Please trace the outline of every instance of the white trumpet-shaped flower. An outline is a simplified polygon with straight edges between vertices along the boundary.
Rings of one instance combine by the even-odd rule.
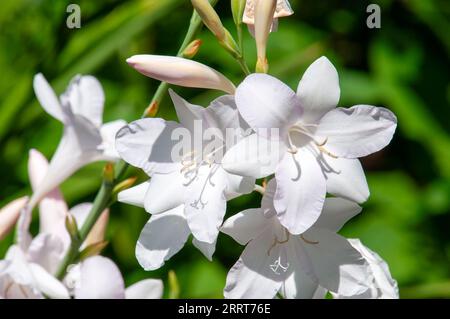
[[[223,159],[223,167],[231,173],[259,178],[275,173],[277,184],[274,205],[281,224],[294,234],[301,234],[314,224],[322,210],[326,192],[361,203],[367,199],[369,192],[363,170],[357,158],[365,156],[380,150],[390,142],[395,131],[397,120],[394,114],[385,108],[366,105],[357,105],[350,108],[336,108],[340,95],[340,91],[337,71],[327,58],[323,57],[314,62],[306,71],[300,82],[296,93],[276,78],[263,74],[253,74],[247,77],[237,89],[235,97],[238,110],[244,119],[258,134],[247,137],[230,149]],[[271,134],[262,128],[275,128],[278,134]],[[272,144],[272,148],[259,145]]]
[[[20,225],[18,237],[20,243],[25,239],[22,230],[28,228],[32,210],[45,195],[54,189],[81,167],[94,161],[105,160],[113,161],[119,159],[113,144],[115,134],[126,122],[119,120],[108,123],[102,124],[104,97],[103,89],[97,79],[91,76],[77,76],[73,79],[65,92],[58,98],[42,74],[37,74],[34,79],[34,91],[41,105],[45,111],[64,125],[63,135],[55,153],[52,158],[45,176],[41,180],[39,185],[35,185],[33,194],[19,221]]]
[[[151,178],[149,182],[138,186],[119,195],[119,200],[139,205],[144,195],[143,205],[146,211],[154,214],[142,232],[137,249],[137,257],[145,269],[156,269],[182,247],[191,231],[194,236],[197,244],[208,257],[212,254],[217,236],[225,213],[227,199],[253,191],[254,178],[246,178],[228,173],[220,166],[220,161],[228,146],[234,144],[235,140],[229,144],[225,142],[228,128],[238,130],[246,127],[238,113],[232,96],[221,96],[205,108],[190,104],[172,91],[170,92],[180,123],[151,118],[143,119],[133,122],[119,131],[116,140],[116,147],[121,157],[128,163],[145,171]],[[179,142],[176,137],[180,132],[189,133],[187,146],[181,150],[180,156],[173,156]],[[155,249],[161,253],[158,258],[153,258]],[[205,137],[207,132],[215,132],[214,136]],[[211,137],[215,142],[212,147],[208,142]]]
[[[268,184],[262,201],[261,208],[245,210],[227,219],[220,230],[229,235],[239,243],[246,246],[239,259],[231,269],[228,274],[224,293],[226,298],[274,298],[278,292],[285,298],[320,298],[324,296],[325,291],[323,287],[330,291],[346,296],[364,293],[368,289],[364,284],[370,275],[367,271],[367,263],[360,252],[353,247],[350,242],[336,233],[345,223],[349,219],[360,212],[361,208],[355,203],[344,199],[336,198],[330,198],[326,200],[322,215],[310,229],[301,235],[293,235],[284,227],[280,223],[276,216],[273,199],[277,182],[273,178]]]
[[[223,91],[229,94],[234,94],[235,90],[234,84],[222,74],[215,70],[201,63],[180,57],[153,55],[136,55],[127,59],[127,63],[141,73],[147,76],[161,81],[180,86],[188,87],[214,89]]]

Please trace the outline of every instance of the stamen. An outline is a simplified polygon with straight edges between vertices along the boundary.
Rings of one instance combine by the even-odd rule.
[[[277,236],[274,236],[274,241],[268,251],[267,250],[267,255],[270,256],[270,253],[273,248],[278,244],[283,244],[288,242],[290,238],[290,234],[285,228],[286,239],[280,241]]]
[[[331,157],[336,159],[339,158],[337,155],[335,155],[327,150],[322,146],[321,145],[317,145],[319,150],[324,153]]]
[[[311,241],[306,239],[303,235],[302,233],[300,236],[300,237],[302,240],[309,244],[316,245],[314,244],[319,244],[319,241]]]

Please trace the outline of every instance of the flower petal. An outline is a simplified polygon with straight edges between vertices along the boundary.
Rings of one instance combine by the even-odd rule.
[[[101,143],[101,138],[98,130],[92,125],[94,124],[79,116],[75,115],[71,117],[70,124],[65,125],[63,136],[55,153],[52,158],[46,174],[42,181],[34,192],[29,204],[31,210],[47,194],[73,174],[76,170],[89,163],[102,159],[102,154],[98,151],[98,147]]]
[[[311,124],[316,122],[329,111],[334,109],[338,104],[340,96],[339,77],[336,69],[330,61],[325,57],[321,57],[312,63],[305,72],[297,88],[297,94],[304,109],[303,122]]]
[[[301,234],[314,224],[321,213],[326,193],[326,183],[320,168],[315,158],[308,150],[300,149],[296,155],[287,153],[278,167],[275,175],[277,186],[275,194],[274,204],[278,218],[283,226],[287,228],[291,234]]]
[[[241,245],[247,244],[250,240],[254,239],[267,230],[267,228],[271,226],[271,223],[269,219],[264,217],[262,210],[259,208],[253,209],[248,209],[234,215],[227,219],[223,224],[220,229],[220,231],[230,236]]]
[[[101,126],[102,122],[104,102],[105,98],[103,89],[100,83],[95,77],[87,75],[87,76],[76,75],[71,81],[65,93],[61,97],[61,101],[64,103],[69,103],[73,113],[82,116],[94,124],[98,128]]]
[[[227,200],[229,200],[241,196],[239,195],[248,194],[253,191],[255,183],[255,178],[249,177],[245,177],[237,175],[226,173],[227,181],[227,186],[225,191]]]
[[[192,181],[189,186],[185,204],[185,215],[189,226],[194,237],[203,242],[209,243],[213,243],[216,239],[226,211],[226,198],[224,193],[226,186],[226,172],[218,165],[213,165],[211,168],[207,167],[200,167],[196,177]]]
[[[289,266],[292,270],[291,274],[287,278],[284,282],[280,292],[285,299],[312,299],[315,295],[319,287],[317,278],[315,276],[312,270],[312,265],[304,248],[302,243],[296,238],[290,240],[286,246],[289,258]]]
[[[322,164],[322,169],[326,178],[327,188],[327,192],[333,195],[351,200],[358,203],[362,203],[366,201],[370,194],[368,186],[364,172],[359,159],[333,158],[327,155],[323,155],[319,160]]]
[[[338,232],[344,225],[347,221],[361,212],[362,208],[357,204],[351,201],[345,199],[339,198],[327,198],[325,201],[322,213],[314,225],[315,228],[323,228],[334,232]]]
[[[357,105],[347,109],[343,108],[338,108],[329,112],[321,119],[315,135],[321,137],[327,138],[327,142],[324,147],[330,152],[339,157],[352,158],[363,157],[378,151],[388,145],[392,138],[397,125],[397,120],[394,114],[390,111],[384,108],[367,105]]]
[[[374,283],[369,283],[369,287],[374,288],[371,289],[380,293],[372,297],[376,298],[387,299],[399,299],[399,294],[398,285],[395,279],[393,279],[388,266],[386,262],[376,253],[371,250],[367,247],[363,245],[359,239],[348,239],[352,246],[360,252],[369,264],[369,266],[374,277]]]
[[[184,183],[186,183],[186,179],[181,173],[179,169],[171,173],[163,174],[154,173],[150,180],[145,197],[144,207],[146,211],[152,214],[158,214],[174,208],[184,203],[186,195],[187,188]]]
[[[303,240],[305,249],[312,262],[313,268],[321,286],[333,292],[346,296],[360,294],[364,292],[368,289],[366,283],[370,275],[367,271],[367,263],[361,254],[350,244],[348,240],[329,230],[313,227],[303,235]]]
[[[146,196],[147,190],[148,190],[150,181],[147,181],[140,184],[122,191],[118,194],[118,201],[120,202],[139,207],[144,208],[145,194]]]
[[[116,138],[116,149],[122,159],[134,166],[142,169],[150,176],[153,172],[164,173],[174,171],[172,155],[172,151],[177,142],[172,139],[172,132],[181,127],[178,123],[156,118],[148,118],[135,121],[127,125],[118,131]]]
[[[194,237],[192,241],[192,244],[210,261],[212,261],[212,257],[215,251],[216,245],[216,240],[212,243],[203,242],[198,240]]]
[[[285,279],[290,273],[284,272],[282,268],[288,265],[287,257],[284,245],[277,245],[270,249],[274,240],[272,231],[267,231],[249,242],[239,259],[230,270],[227,276],[224,292],[225,298],[240,299],[270,299],[274,298]]]
[[[55,235],[51,234],[38,234],[33,240],[28,248],[27,255],[29,261],[33,263],[38,264],[51,274],[53,274],[56,272],[57,268],[63,257],[65,250],[64,242],[60,238]]]
[[[29,264],[29,268],[35,281],[36,288],[44,294],[49,297],[53,299],[70,299],[69,293],[65,286],[59,281],[51,275],[43,268],[40,265],[31,263]]]
[[[302,113],[302,109],[300,101],[293,90],[279,80],[271,76],[264,74],[251,74],[240,84],[236,91],[235,98],[238,109],[245,121],[262,136],[274,138],[278,137],[282,139],[286,136],[288,128],[299,120]],[[275,133],[272,129],[278,129]]]
[[[235,90],[233,83],[220,73],[209,67],[198,62],[178,57],[154,55],[136,55],[127,59],[127,63],[133,67],[139,72],[149,77],[162,81],[181,86],[199,88],[204,88],[221,90],[230,94],[234,94]]]
[[[256,134],[253,134],[244,138],[226,152],[222,162],[222,167],[227,171],[232,174],[243,176],[249,176],[255,178],[261,178],[273,174],[285,153],[285,146],[280,141],[267,139]]]
[[[128,287],[125,291],[125,299],[161,299],[163,294],[163,282],[158,279],[147,279],[138,282]]]
[[[102,144],[100,147],[103,151],[104,156],[108,158],[112,161],[119,159],[119,154],[115,147],[115,140],[117,132],[123,127],[128,124],[123,120],[117,120],[115,121],[109,122],[102,125],[100,129],[100,133],[102,138]]]
[[[69,239],[65,226],[65,221],[68,211],[67,205],[59,189],[55,188],[46,195],[39,203],[39,224],[40,222],[39,232],[44,233],[53,234],[61,238],[64,242],[65,246],[69,243]],[[33,191],[35,191],[44,180],[48,169],[48,161],[38,150],[31,149],[29,153],[28,168],[29,176]]]
[[[154,270],[163,266],[165,261],[169,259],[179,251],[183,247],[189,236],[190,230],[184,216],[184,204],[177,207],[162,214],[152,216],[143,229],[138,240],[136,248],[136,257],[140,265],[146,270]]]
[[[223,95],[212,101],[210,105],[204,110],[203,115],[203,119],[206,123],[205,127],[213,127],[217,128],[222,132],[223,136],[227,136],[227,131],[230,131],[232,129],[239,130],[239,129],[245,132],[250,129],[248,124],[244,121],[239,112],[236,105],[235,98],[233,95]],[[235,144],[230,143],[230,147]]]
[[[58,99],[55,93],[45,78],[41,73],[35,75],[33,82],[33,87],[37,98],[39,102],[45,111],[56,119],[64,123],[65,121],[65,115]]]
[[[125,290],[123,278],[118,268],[114,262],[107,258],[100,256],[96,256],[86,259],[81,263],[80,274],[80,281],[75,289],[75,299],[125,299]]]

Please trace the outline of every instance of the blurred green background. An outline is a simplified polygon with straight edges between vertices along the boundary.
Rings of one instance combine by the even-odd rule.
[[[340,105],[366,104],[381,105],[391,109],[398,117],[399,126],[393,141],[387,148],[362,160],[367,173],[371,195],[362,213],[343,228],[342,234],[363,239],[363,243],[380,254],[388,263],[394,277],[399,281],[401,297],[410,298],[450,297],[450,87],[449,83],[450,19],[450,2],[446,0],[322,1],[291,0],[295,15],[280,20],[279,30],[270,37],[268,55],[271,67],[270,72],[295,88],[303,72],[310,63],[323,54],[331,59],[339,71],[342,91]],[[150,101],[158,82],[142,76],[127,65],[124,60],[133,54],[146,53],[174,55],[184,36],[191,13],[190,0],[91,1],[51,0],[2,0],[0,6],[0,161],[1,173],[0,206],[30,191],[26,167],[29,148],[36,148],[50,158],[61,136],[62,125],[46,114],[37,102],[32,89],[32,76],[41,71],[60,94],[75,74],[94,74],[102,83],[106,92],[105,121],[121,118],[130,121],[138,118]],[[210,298],[221,297],[227,271],[243,249],[229,237],[221,234],[213,263],[208,262],[190,243],[161,269],[153,272],[142,271],[135,258],[134,249],[138,236],[149,216],[143,209],[116,203],[111,209],[111,219],[107,234],[110,244],[104,252],[119,265],[128,285],[148,276],[167,279],[169,269],[175,270],[180,283],[181,297]],[[84,201],[92,201],[100,184],[102,162],[83,168],[61,186],[70,207]],[[199,36],[204,42],[195,59],[216,68],[237,82],[243,77],[240,70],[205,28]],[[206,106],[219,92],[176,87],[176,91],[192,102]],[[251,194],[232,201],[228,207],[228,214],[259,205],[259,194]],[[66,24],[68,3],[77,3],[81,6],[82,29],[67,29]],[[381,29],[368,29],[366,7],[370,2],[381,5]],[[228,0],[220,0],[216,8],[228,29],[234,31]],[[253,39],[245,32],[246,58],[252,68],[255,62],[255,49]],[[161,108],[160,116],[175,120],[173,108],[166,98]],[[10,236],[0,243],[0,259],[13,240]],[[127,174],[145,177],[141,172],[130,169]]]

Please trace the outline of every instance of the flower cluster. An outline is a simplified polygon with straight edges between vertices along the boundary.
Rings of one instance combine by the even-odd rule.
[[[57,186],[82,166],[97,160],[118,160],[114,145],[114,137],[117,131],[125,122],[121,120],[101,125],[104,99],[103,91],[98,81],[93,76],[76,76],[59,100],[43,76],[39,73],[34,80],[35,93],[44,110],[64,124],[64,132],[58,148],[49,164],[41,153],[34,149],[29,151],[28,171],[33,193],[30,199],[26,197],[15,200],[0,211],[0,240],[4,237],[18,221],[17,244],[10,247],[4,260],[0,260],[0,298],[11,298],[15,299],[32,298],[160,298],[162,294],[162,281],[155,279],[144,280],[125,289],[124,280],[118,268],[113,261],[97,254],[106,246],[105,235],[109,214],[108,209],[104,210],[80,247],[78,263],[71,265],[67,274],[63,273],[62,280],[56,278],[58,267],[74,243],[79,240],[78,227],[84,224],[92,207],[92,203],[81,203],[69,209]],[[29,232],[32,209],[39,203],[39,234],[33,238]]]
[[[0,239],[18,222],[17,244],[10,248],[5,260],[0,261],[0,297],[53,298],[161,298],[162,282],[150,278],[125,289],[123,279],[116,265],[109,259],[98,255],[106,243],[104,238],[108,217],[107,207],[84,203],[68,209],[57,186],[82,166],[97,160],[122,161],[145,172],[149,180],[130,188],[107,186],[118,182],[109,169],[105,173],[105,188],[116,192],[118,201],[142,207],[151,215],[136,244],[136,258],[145,270],[156,270],[182,249],[192,233],[192,243],[208,259],[212,261],[220,231],[246,247],[228,274],[223,294],[227,298],[323,298],[328,293],[334,298],[398,298],[398,288],[385,262],[357,239],[347,239],[338,234],[343,225],[363,209],[359,206],[369,198],[369,190],[359,158],[381,150],[391,142],[397,123],[395,115],[387,109],[369,105],[356,105],[349,108],[337,107],[340,96],[338,71],[326,57],[320,57],[307,68],[295,91],[278,79],[268,74],[267,43],[270,32],[276,30],[279,18],[294,14],[287,0],[231,0],[234,18],[240,38],[236,42],[208,0],[191,0],[196,11],[191,23],[201,19],[225,49],[240,65],[246,76],[237,86],[220,72],[191,59],[199,48],[199,42],[195,41],[183,48],[178,56],[136,55],[126,60],[128,64],[144,75],[177,86],[219,90],[225,93],[205,107],[191,104],[170,88],[169,92],[179,122],[152,117],[157,113],[158,101],[151,104],[150,116],[128,123],[120,120],[102,125],[104,97],[101,85],[93,76],[76,76],[59,99],[42,75],[36,75],[33,87],[44,110],[65,125],[63,137],[50,163],[36,150],[30,152],[29,173],[34,195],[13,202],[0,212]],[[245,209],[226,219],[227,201],[254,191],[262,193],[260,208]],[[241,27],[245,23],[254,37],[257,49],[256,73],[250,73],[243,54]],[[29,231],[32,210],[39,204],[40,232],[34,239]],[[97,217],[94,227],[85,229],[93,216]],[[71,265],[66,269],[56,268],[68,259]],[[80,237],[80,228],[90,234]]]
[[[180,123],[157,118],[146,118],[130,123],[119,131],[116,137],[116,147],[120,157],[128,163],[145,171],[151,180],[119,194],[119,201],[142,207],[152,215],[142,231],[136,247],[137,259],[145,270],[156,269],[181,249],[192,233],[194,244],[208,259],[212,259],[219,231],[227,234],[246,247],[240,258],[229,272],[224,293],[228,298],[302,298],[323,297],[327,291],[337,298],[360,297],[398,297],[396,285],[383,261],[357,240],[347,240],[336,233],[346,221],[361,211],[359,204],[365,202],[369,196],[369,190],[359,158],[377,152],[391,142],[396,126],[396,116],[385,108],[359,104],[350,108],[337,107],[340,95],[338,72],[326,57],[318,58],[304,73],[296,92],[278,79],[264,73],[268,65],[265,56],[267,37],[276,18],[293,13],[287,1],[247,1],[243,21],[250,24],[259,50],[257,69],[262,72],[249,75],[235,88],[225,76],[204,65],[178,57],[140,55],[129,58],[127,62],[144,75],[180,86],[218,89],[230,94],[219,97],[205,108],[191,104],[171,90],[170,94]],[[264,192],[261,208],[245,210],[223,221],[228,200],[248,193],[255,189]],[[179,156],[173,156],[173,150],[178,148],[177,137],[181,129],[189,130],[191,139]],[[218,18],[210,15],[207,1],[192,1],[202,17]],[[227,133],[230,128],[250,134],[234,134],[231,144]],[[221,23],[205,23],[210,29],[222,28]],[[255,180],[265,177],[265,186],[255,185]],[[200,134],[195,134],[196,123],[201,123]],[[215,134],[204,134],[208,130],[214,129]]]

